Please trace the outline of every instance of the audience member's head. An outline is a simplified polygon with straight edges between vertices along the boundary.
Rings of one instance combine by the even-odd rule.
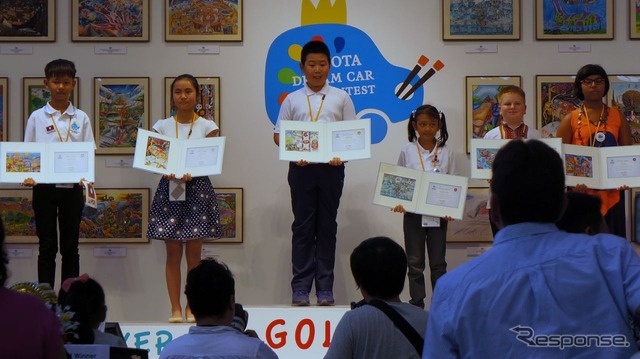
[[[93,330],[98,328],[101,323],[106,319],[107,308],[105,302],[105,294],[103,289],[97,281],[91,278],[86,273],[78,277],[66,279],[63,283],[59,292],[58,299],[58,303],[63,311],[74,313],[70,320],[78,323],[78,327],[72,331],[72,335],[67,335],[67,342],[78,344],[93,344],[95,340]]]
[[[216,318],[225,322],[227,326],[232,320],[235,308],[235,284],[233,276],[227,266],[213,259],[207,259],[201,261],[199,265],[190,270],[187,276],[185,292],[191,310],[195,317],[199,325],[203,319],[210,318]]]
[[[0,287],[4,287],[8,278],[8,257],[4,247],[5,234],[3,224],[0,218]]]
[[[374,237],[363,241],[353,251],[350,257],[350,262],[351,270],[357,285],[367,300],[367,297],[385,300],[393,299],[399,296],[403,289],[407,270],[407,257],[402,247],[390,238],[386,237]]]
[[[601,200],[599,197],[584,193],[574,192],[571,191],[564,194],[567,200],[566,208],[561,218],[556,223],[558,228],[567,232],[576,233],[583,233],[591,235],[607,232],[607,226],[601,211]]]
[[[563,163],[558,153],[549,146],[538,140],[515,140],[508,143],[499,150],[494,160],[491,187],[492,196],[491,201],[492,215],[497,216],[494,220],[500,228],[516,223],[529,222],[555,223],[561,216],[564,205],[565,184]]]

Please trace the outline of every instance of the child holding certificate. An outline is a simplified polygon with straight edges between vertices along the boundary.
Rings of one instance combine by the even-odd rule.
[[[147,236],[153,239],[164,240],[167,255],[165,272],[168,292],[171,305],[170,323],[183,322],[182,308],[180,303],[181,287],[181,261],[184,247],[188,270],[194,267],[200,262],[203,238],[221,238],[221,231],[216,196],[211,182],[207,176],[193,177],[188,172],[178,179],[175,174],[163,176],[158,186],[151,206]],[[202,118],[194,112],[200,93],[200,87],[196,78],[191,75],[185,74],[175,78],[171,85],[171,100],[176,112],[172,117],[157,121],[152,129],[160,134],[181,139],[193,139],[218,136],[219,129],[213,121]],[[186,318],[188,322],[196,322],[187,305]]]
[[[38,282],[49,283],[53,289],[55,283],[56,257],[58,250],[58,227],[59,229],[59,246],[62,259],[61,280],[79,276],[79,254],[78,249],[80,225],[84,206],[82,183],[37,183],[31,178],[27,178],[21,185],[33,187],[32,203],[39,245],[38,266]],[[48,63],[45,68],[44,86],[50,93],[48,104],[30,114],[25,130],[24,142],[94,142],[93,132],[90,119],[87,114],[74,106],[68,99],[76,85],[76,68],[73,62],[63,59],[57,59]]]
[[[448,220],[452,219],[447,216],[441,218],[428,216],[407,212],[401,204],[391,210],[404,214],[403,223],[404,239],[408,260],[408,274],[411,304],[423,308],[426,295],[424,272],[425,266],[425,242],[428,253],[432,288],[434,288],[438,279],[446,273],[447,264],[445,260],[446,250],[446,236]],[[432,105],[422,105],[411,113],[408,123],[408,143],[402,148],[398,161],[398,165],[426,172],[430,171],[452,175],[455,171],[454,153],[446,144],[448,137],[445,115]]]
[[[603,100],[609,90],[610,84],[608,76],[604,69],[599,65],[589,64],[584,66],[577,72],[574,83],[574,94],[583,102],[581,106],[565,116],[558,127],[556,135],[562,139],[563,143],[595,147],[618,146],[632,145],[632,140],[630,126],[624,115],[617,108],[609,108]],[[568,190],[572,190],[597,195],[602,201],[601,212],[604,216],[610,233],[625,237],[626,233],[624,194],[622,190],[629,189],[625,186],[611,190],[592,190],[582,184]]]

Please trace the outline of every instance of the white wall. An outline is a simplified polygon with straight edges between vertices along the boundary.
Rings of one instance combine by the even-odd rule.
[[[228,138],[224,174],[213,178],[216,187],[244,187],[244,243],[240,245],[210,245],[236,274],[237,299],[247,305],[287,305],[290,300],[290,198],[286,181],[287,163],[278,161],[276,147],[272,141],[272,127],[266,115],[264,100],[264,66],[269,45],[281,33],[300,25],[300,0],[244,1],[244,41],[240,43],[221,43],[220,55],[188,55],[185,43],[164,43],[163,38],[163,8],[154,0],[151,7],[151,39],[150,43],[126,44],[128,55],[93,55],[94,43],[70,43],[69,1],[57,1],[57,43],[32,43],[33,55],[0,55],[0,76],[10,77],[9,115],[11,141],[21,141],[21,77],[42,76],[44,65],[53,58],[63,57],[75,61],[81,81],[80,107],[92,115],[93,77],[120,76],[147,76],[151,78],[151,123],[163,116],[163,78],[187,72],[199,76],[213,75],[221,78],[221,131]],[[466,54],[464,48],[465,42],[441,42],[441,2],[432,0],[347,0],[347,23],[364,31],[370,36],[390,63],[411,69],[421,54],[443,61],[446,66],[425,86],[425,102],[436,105],[447,115],[451,146],[458,151],[458,173],[468,176],[469,164],[464,145],[465,131],[464,76],[493,75],[521,75],[529,110],[525,121],[535,126],[535,74],[573,74],[585,63],[600,63],[611,73],[638,74],[639,42],[628,41],[628,2],[616,2],[615,41],[581,41],[591,45],[591,53],[558,54],[558,42],[534,40],[534,1],[522,1],[522,40],[514,42],[488,42],[498,45],[498,54]],[[351,250],[363,239],[376,235],[386,235],[402,242],[401,216],[371,204],[379,161],[395,163],[400,148],[406,140],[406,122],[391,125],[386,140],[374,146],[372,160],[353,161],[347,165],[345,188],[340,207],[335,292],[338,305],[360,298],[350,274],[348,259]],[[107,291],[110,319],[125,321],[164,321],[169,314],[164,275],[164,244],[155,240],[148,244],[127,245],[127,258],[93,258],[93,245],[81,244],[81,272],[87,272],[99,280]],[[106,169],[104,161],[108,157],[98,156],[96,163],[97,187],[149,187],[154,192],[159,177],[131,169]],[[34,258],[12,260],[10,282],[36,280],[37,246],[13,245],[9,248],[34,248]],[[467,260],[465,244],[449,245],[447,256],[450,270]],[[408,299],[407,289],[402,299]]]

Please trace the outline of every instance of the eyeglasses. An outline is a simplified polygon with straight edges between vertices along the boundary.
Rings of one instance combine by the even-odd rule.
[[[591,79],[587,79],[589,78],[581,80],[581,84],[587,86],[591,86],[594,84],[599,86],[606,82],[605,81],[603,78]]]

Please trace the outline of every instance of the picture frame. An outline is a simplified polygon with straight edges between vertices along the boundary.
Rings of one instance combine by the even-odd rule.
[[[443,41],[454,41],[458,40],[463,41],[490,41],[509,40],[516,41],[521,39],[521,15],[520,6],[521,0],[504,1],[500,11],[486,11],[488,7],[494,10],[496,5],[487,0],[471,2],[464,0],[442,0],[442,37]],[[482,19],[478,18],[481,14],[485,15]]]
[[[149,129],[149,118],[150,81],[149,77],[95,77],[93,81],[94,87],[93,93],[94,99],[94,136],[96,143],[96,155],[122,154],[133,154],[135,149],[138,128]]]
[[[44,84],[45,77],[23,77],[23,113],[22,134],[24,139],[24,133],[29,116],[34,111],[46,105],[50,98],[50,93]],[[70,95],[70,101],[76,108],[80,108],[79,104],[80,98],[79,96],[80,92],[80,79],[76,77],[76,84]]]
[[[521,76],[465,76],[465,98],[466,120],[466,153],[470,154],[470,140],[473,138],[483,138],[486,133],[500,124],[498,100],[497,95],[503,87],[511,85],[521,86]]]
[[[632,75],[609,75],[610,88],[607,94],[607,102],[611,107],[620,110],[627,120],[631,129],[632,139],[632,144],[636,145],[640,144],[640,102],[636,99],[640,98],[640,74]]]
[[[36,232],[34,216],[32,206],[32,189],[20,188],[21,189],[0,188],[0,216],[2,220],[5,232],[5,244],[14,244],[38,243],[38,239]]]
[[[164,0],[164,33],[166,42],[239,42],[243,40],[243,0],[237,0],[214,2],[201,2],[199,7],[189,6],[190,0]]]
[[[536,75],[536,125],[541,134],[542,138],[551,138],[556,136],[557,128],[561,120],[568,114],[575,109],[579,107],[582,101],[575,96],[573,92],[575,75]]]
[[[629,40],[635,40],[640,39],[640,0],[630,0],[629,3]]]
[[[8,107],[9,99],[8,101],[9,94],[9,90],[8,86],[9,80],[7,77],[0,77],[0,141],[4,142],[8,141],[9,137],[8,130]]]
[[[577,1],[570,5],[567,1],[548,0],[536,0],[535,8],[536,40],[614,40],[614,0],[594,0],[587,5],[582,1]]]
[[[150,0],[141,0],[124,2],[117,0],[71,0],[71,41],[76,42],[150,42]]]
[[[447,242],[475,242],[479,243],[488,242],[493,242],[493,236],[489,219],[489,210],[487,207],[490,189],[487,187],[468,187],[465,203],[463,218],[459,220],[449,221],[447,227]]]
[[[196,108],[199,116],[209,120],[213,120],[219,129],[218,135],[221,136],[222,128],[221,129],[220,106],[220,77],[204,77],[196,77],[196,79],[200,88],[200,95],[197,101]],[[164,82],[165,103],[164,118],[169,118],[176,112],[172,105],[171,85],[175,78],[176,77],[165,77]]]
[[[632,219],[631,224],[631,234],[632,235],[628,236],[630,240],[636,243],[640,243],[640,188],[631,188],[630,195],[631,195],[630,206],[629,212]]]
[[[148,243],[149,239],[146,234],[149,217],[150,195],[150,188],[96,188],[97,209],[85,205],[80,226],[80,243],[104,243],[108,244],[119,243]]]
[[[5,0],[0,2],[0,18],[12,25],[10,27],[4,26],[0,27],[0,42],[56,42],[56,0]]]
[[[220,216],[220,220],[222,235],[221,239],[209,239],[204,242],[212,244],[223,243],[243,243],[243,188],[239,187],[233,188],[214,188],[218,205]]]

